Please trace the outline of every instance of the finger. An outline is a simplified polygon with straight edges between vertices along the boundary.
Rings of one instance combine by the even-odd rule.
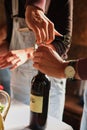
[[[48,30],[49,38],[47,42],[46,43],[46,44],[50,44],[55,38],[54,28],[54,24],[50,21],[48,25]]]
[[[7,62],[11,62],[12,61],[16,58],[18,57],[12,56],[8,58],[7,57]]]
[[[6,60],[9,58],[12,58],[13,56],[12,52],[9,52],[9,53],[0,58],[0,64],[2,64],[4,62],[10,62]]]
[[[2,61],[1,59],[0,66],[1,67],[5,67],[13,65],[12,64],[12,62],[15,58],[15,56],[12,56],[8,58],[5,58],[9,56],[5,56],[3,59]]]
[[[64,36],[60,33],[55,29],[54,28],[54,32],[56,36]]]
[[[8,67],[12,65],[9,63],[2,63],[4,64],[0,65],[0,68],[3,69]]]
[[[41,58],[37,57],[36,57],[33,59],[34,63],[38,63],[41,62]]]
[[[35,51],[33,55],[34,57],[33,58],[37,57],[42,58],[44,56],[44,52],[38,51],[36,53]]]
[[[5,56],[4,54],[4,58],[9,58],[7,57],[13,56],[13,51],[8,52]]]
[[[46,34],[44,28],[42,28],[41,33],[41,41],[42,39],[41,43],[43,44],[46,38]]]
[[[34,63],[33,66],[34,67],[38,70],[42,72],[43,73],[45,72],[43,71],[38,63]]]
[[[34,19],[30,18],[30,19],[29,21],[27,17],[26,20],[26,22],[28,26],[28,28],[29,28],[34,32],[36,39],[37,43],[41,43],[42,42],[41,37],[40,31],[41,27],[39,30],[39,26],[40,24]]]
[[[40,38],[40,41],[38,41],[38,45],[39,45],[43,44],[46,38],[46,36],[44,28],[39,27],[41,28],[39,28],[40,32],[40,36],[39,34]]]
[[[34,22],[36,21],[31,20],[31,17],[29,21],[28,20],[27,16],[26,19],[25,17],[26,23],[29,29],[31,29],[34,33],[38,44],[39,43],[40,43],[41,38],[40,37],[40,31],[36,23]],[[26,28],[21,30],[22,31],[28,32],[27,31],[29,30]],[[33,22],[32,23],[32,21],[33,21]]]
[[[48,32],[48,22],[44,19],[42,26],[43,27],[44,35],[44,39],[41,39],[45,42],[48,41],[49,37]]]
[[[22,64],[21,61],[17,60],[19,61],[15,61],[14,63],[15,64],[11,66],[10,69],[11,70],[12,70],[18,67]]]
[[[16,65],[14,65],[10,67],[10,70],[13,70],[17,68],[19,66]]]
[[[4,64],[8,64],[7,59],[5,59],[4,56],[1,60],[0,58],[0,66],[2,66]]]
[[[39,28],[39,27],[34,25],[32,28],[32,32],[33,31],[35,35],[36,41],[38,44],[42,42],[41,33],[40,29]]]
[[[19,59],[16,59],[12,60],[10,62],[6,61],[1,64],[0,63],[0,68],[4,68],[15,65],[18,61],[19,63]]]
[[[21,61],[18,59],[13,59],[15,60],[11,61],[12,66],[13,65],[17,64],[17,62]]]
[[[48,41],[45,43],[47,44],[51,43],[54,39],[55,37],[54,28],[54,24],[44,15],[45,20],[48,22]]]
[[[16,62],[15,66],[17,66],[17,67],[21,65],[22,64],[24,63],[20,61],[19,61],[17,62]]]
[[[50,71],[49,67],[48,69],[46,69],[47,67],[42,64],[34,63],[33,66],[34,67],[38,70],[45,74],[49,75]],[[51,74],[50,75],[51,77]]]

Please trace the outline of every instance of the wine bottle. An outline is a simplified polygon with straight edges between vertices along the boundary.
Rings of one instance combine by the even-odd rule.
[[[31,82],[31,87],[30,102],[30,120],[29,129],[32,130],[44,130],[46,128],[47,120],[48,107],[49,103],[49,94],[50,86],[50,82],[47,76],[39,71],[38,70],[38,74],[35,76],[33,78]]]

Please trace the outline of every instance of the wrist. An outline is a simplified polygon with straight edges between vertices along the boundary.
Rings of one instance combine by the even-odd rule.
[[[44,0],[39,0],[35,1],[31,0],[26,0],[26,4],[28,7],[28,5],[37,7],[38,8],[44,11],[45,11],[45,9],[46,1]]]
[[[62,70],[62,76],[63,78],[67,78],[65,72],[65,70],[69,63],[68,61],[64,61],[62,67],[63,65],[63,70],[62,68],[63,72]]]
[[[58,71],[59,72],[55,72],[57,73],[57,77],[60,78],[66,78],[65,72],[65,68],[68,66],[68,62],[67,62],[63,60],[60,64],[58,60],[58,63],[59,65],[57,69]]]
[[[33,10],[38,10],[43,11],[43,9],[35,5],[29,5],[25,8],[27,8],[27,7]]]

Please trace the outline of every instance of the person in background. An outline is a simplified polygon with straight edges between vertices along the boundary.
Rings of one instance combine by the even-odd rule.
[[[68,49],[69,49],[71,40],[72,32],[72,9],[73,3],[68,0],[67,1],[63,0],[61,1],[63,2],[59,1],[55,9],[55,2],[51,1],[48,11],[47,16],[49,17],[47,18],[44,14],[43,9],[41,6],[37,8],[35,5],[34,7],[31,1],[30,5],[26,5],[26,12],[25,16],[31,21],[32,19],[34,23],[34,25],[38,25],[38,26],[39,27],[35,26],[35,28],[37,32],[36,34],[34,30],[35,29],[30,28],[31,26],[29,23],[30,27],[29,28],[33,30],[36,35],[35,34],[36,39],[36,43],[39,44],[43,43],[43,40],[45,44],[58,52],[62,57],[66,58]],[[9,52],[8,55],[7,55],[1,59],[2,63],[1,61],[0,67],[3,68],[8,67],[6,66],[11,66],[11,69],[15,68],[22,64],[26,61],[27,61],[27,56],[29,59],[31,55],[28,48],[26,49],[20,48],[22,49],[20,51],[18,47],[18,50],[15,51],[15,50]],[[59,100],[59,104],[53,104],[54,107],[56,105],[55,111],[56,113],[54,114],[53,108],[51,105],[50,107],[52,111],[50,113],[57,117],[60,120],[62,120],[63,111],[65,98],[65,81],[63,85],[63,78],[61,81],[57,79],[53,79],[53,76],[52,78],[53,82],[52,86],[55,82],[55,87],[56,89],[55,94],[52,95]],[[54,26],[55,24],[55,28],[61,33],[56,32],[54,28]],[[27,12],[28,11],[29,16],[33,16],[30,18],[28,17],[27,17]],[[29,11],[33,13],[34,14],[29,14]],[[51,22],[48,18],[50,18],[53,22]],[[59,36],[55,37],[55,32],[57,36],[58,35]],[[53,19],[53,13],[55,14]],[[40,29],[42,26],[43,28],[44,29]],[[53,103],[55,100],[56,99],[53,99]],[[45,30],[47,31],[45,35]],[[19,70],[20,67],[16,69]],[[22,71],[24,69],[21,69],[21,73]],[[16,16],[12,17],[15,18],[15,17]],[[38,27],[40,28],[38,30]],[[59,34],[62,33],[62,35]],[[17,45],[16,43],[15,47]],[[55,89],[53,87],[51,88]],[[23,16],[23,11],[22,14]],[[28,25],[28,20],[27,23]],[[27,55],[24,54],[26,53]],[[64,80],[66,81],[65,78]],[[23,90],[22,87],[21,89]],[[24,94],[23,96],[25,97]],[[20,2],[22,2],[21,0]],[[35,2],[34,0],[33,2]],[[29,4],[28,2],[27,4]],[[57,10],[58,8],[58,12]],[[54,9],[54,13],[53,11]],[[19,12],[21,12],[20,10]],[[63,10],[63,14],[62,12]],[[20,14],[19,16],[21,16]],[[34,20],[33,18],[34,16]],[[54,22],[54,24],[52,23]],[[39,35],[38,33],[39,31]],[[18,70],[17,72],[19,72]],[[62,88],[61,86],[62,84]],[[58,94],[58,98],[57,96]],[[52,105],[52,103],[50,104]],[[23,4],[24,6],[24,3]],[[18,18],[18,15],[17,16]],[[17,29],[16,30],[17,32]],[[14,75],[15,77],[15,74]],[[52,101],[52,98],[51,99]],[[39,24],[38,23],[39,22]]]
[[[10,95],[11,94],[10,85],[10,72],[9,68],[5,68],[7,69],[2,69],[4,70],[0,69],[0,85],[4,86],[3,87],[4,92],[5,91]],[[5,32],[6,28],[6,25],[5,27],[2,23],[2,25],[0,25],[0,58],[2,54],[2,52],[4,52],[3,55],[5,55],[7,53],[8,49],[8,47],[6,47],[5,46],[6,43],[6,46],[8,46],[8,42],[7,44],[5,40],[6,36],[6,30]],[[4,26],[4,27],[3,28],[3,26]]]

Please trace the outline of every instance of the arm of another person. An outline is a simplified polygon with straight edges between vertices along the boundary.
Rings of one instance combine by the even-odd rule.
[[[0,57],[0,67],[3,69],[7,67],[11,66],[11,69],[13,69],[24,63],[29,59],[27,58],[31,58],[32,56],[33,50],[34,50],[33,48],[29,48],[20,50],[11,50],[10,52],[9,47],[11,40],[12,31],[13,25],[13,20],[11,16],[12,16],[11,9],[11,5],[10,5],[11,3],[9,2],[9,5],[7,0],[3,1],[5,2],[4,5],[5,3],[6,17],[6,26],[0,30],[0,35],[1,33],[0,38],[1,40],[0,45],[1,43],[0,47],[0,55],[1,53],[3,53],[5,54],[1,56],[1,54]],[[7,47],[7,53],[5,53],[6,45]],[[2,40],[3,40],[3,43],[5,44],[2,44]],[[1,39],[2,37],[3,39]]]
[[[72,61],[76,62],[75,66],[74,67],[76,72],[75,73],[75,77],[76,79],[80,79],[87,80],[87,58],[74,60],[66,61],[63,60],[58,54],[57,52],[52,49],[47,47],[48,46],[39,46],[37,50],[34,52],[34,56],[33,60],[34,62],[33,66],[42,72],[50,76],[52,76],[58,78],[67,78],[65,74],[65,69],[69,64]]]
[[[31,47],[31,48],[22,49],[18,50],[12,50],[7,53],[3,56],[0,57],[0,68],[3,69],[9,67],[10,67],[11,70],[16,68],[21,65],[25,63],[25,62],[33,57],[34,48]]]
[[[7,30],[7,25],[6,24],[4,25],[0,28],[0,68],[3,69],[7,67],[11,66],[10,69],[13,69],[19,66],[24,63],[33,56],[32,55],[32,54],[34,50],[34,48],[29,48],[21,50],[15,50],[9,51],[9,46],[10,38],[9,34],[7,37],[7,32],[10,32],[8,31]]]
[[[53,21],[57,30],[65,36],[63,37],[61,36],[57,36],[54,41],[50,44],[47,46],[50,47],[58,52],[60,56],[62,56],[64,59],[67,52],[69,49],[71,41],[72,33],[72,26],[73,10],[73,0],[72,1],[68,0],[63,0],[61,1],[57,1],[60,3],[58,7],[56,8],[55,9],[53,13],[55,13],[54,18],[51,11],[50,12],[50,8],[47,15],[47,17],[51,20]],[[29,1],[31,2],[27,4],[31,5],[34,5],[34,2],[36,1]],[[59,9],[58,11],[56,10]],[[52,33],[51,30],[50,32]],[[52,2],[54,2],[53,0]],[[51,5],[53,5],[52,3]],[[59,16],[61,17],[58,17]]]
[[[55,33],[60,36],[61,34],[56,32],[54,28],[54,24],[48,19],[44,13],[45,8],[46,0],[32,0],[34,1],[30,0],[27,0],[26,4],[25,19],[27,24],[30,29],[34,31],[36,39],[37,44],[44,43],[48,44],[53,41],[55,37]]]
[[[63,37],[59,35],[55,37],[55,40],[51,43],[53,44],[48,45],[51,47],[59,53],[59,55],[63,57],[64,58],[68,57],[67,56],[67,53],[70,47],[72,35],[72,25],[73,19],[72,21],[73,15],[73,0],[69,1],[71,0],[60,0],[55,2],[58,2],[58,4],[53,1],[52,2],[48,11],[47,17],[54,23],[55,27],[57,30],[58,31],[62,34],[63,34]],[[27,0],[27,4],[29,5],[33,5],[37,3],[39,4],[40,0],[37,0],[38,2],[30,0]],[[43,34],[41,33],[38,34],[37,32],[38,36],[43,37]],[[53,31],[51,30],[48,31],[52,34]],[[50,44],[53,39],[49,42]],[[42,8],[43,10],[43,6],[41,6]],[[29,21],[27,22],[30,22],[30,18]],[[45,3],[47,1],[43,2]],[[35,32],[34,29],[33,31]],[[43,1],[45,0],[43,0],[41,0]],[[28,10],[27,12],[29,12]],[[30,12],[32,12],[31,10]],[[32,16],[31,14],[30,16]],[[29,18],[29,15],[28,16]],[[47,34],[46,35],[47,37]]]
[[[49,7],[48,14],[47,12],[47,17],[53,22],[55,27],[57,31],[63,35],[63,37],[59,36],[56,36],[54,42],[53,40],[52,44],[60,56],[64,59],[68,58],[67,57],[67,53],[70,47],[72,38],[72,32],[73,16],[73,0],[58,0],[56,4],[55,1],[52,1]]]

